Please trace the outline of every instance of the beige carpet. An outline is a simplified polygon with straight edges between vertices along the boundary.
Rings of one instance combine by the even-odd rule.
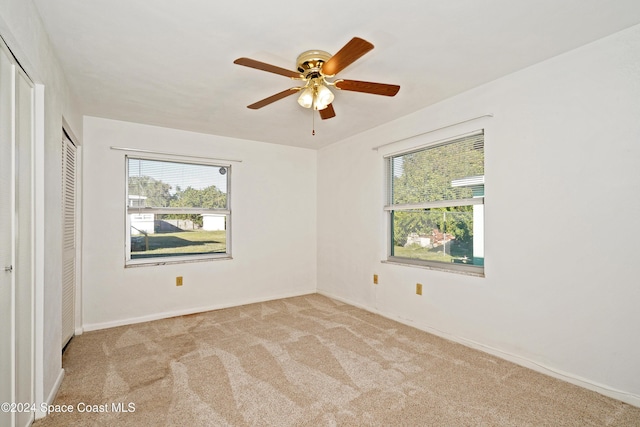
[[[64,355],[65,377],[54,404],[72,406],[74,413],[53,413],[34,424],[38,427],[55,426],[299,426],[365,425],[385,426],[640,426],[640,409],[586,390],[319,295],[309,295],[86,333],[73,339]],[[108,411],[100,413],[78,412],[87,408]]]

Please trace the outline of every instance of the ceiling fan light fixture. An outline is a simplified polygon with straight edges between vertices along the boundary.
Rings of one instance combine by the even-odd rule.
[[[316,99],[315,104],[315,110],[321,110],[326,109],[328,105],[332,103],[334,99],[334,95],[325,85],[320,85],[317,89]]]
[[[312,88],[310,87],[306,87],[302,92],[298,98],[298,102],[302,107],[307,108],[311,108],[314,102],[314,93]]]
[[[299,95],[297,99],[300,106],[315,111],[319,111],[320,118],[324,120],[332,118],[336,116],[333,105],[334,93],[328,88],[332,86],[337,90],[358,92],[376,95],[395,96],[401,86],[381,83],[343,79],[331,80],[334,76],[375,47],[371,43],[358,37],[354,37],[334,55],[324,51],[316,50],[305,51],[298,56],[296,63],[296,72],[284,68],[244,57],[236,59],[234,63],[243,66],[281,75],[302,82],[302,86],[292,87],[247,106],[251,109],[259,109],[295,93]]]

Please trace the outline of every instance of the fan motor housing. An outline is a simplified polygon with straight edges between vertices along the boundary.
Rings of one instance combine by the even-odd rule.
[[[299,55],[296,62],[297,64],[297,70],[306,78],[311,78],[319,76],[322,65],[333,56],[327,52],[318,50],[310,50],[304,52]]]

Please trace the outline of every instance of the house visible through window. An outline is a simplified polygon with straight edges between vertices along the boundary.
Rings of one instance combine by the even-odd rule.
[[[127,222],[126,226],[127,240],[126,263],[130,265],[137,264],[175,262],[226,257],[230,257],[230,224],[229,191],[230,169],[229,165],[200,164],[132,157],[126,156],[127,174]]]
[[[454,270],[464,270],[483,274],[484,257],[484,132],[477,132],[415,150],[387,157],[388,204],[384,208],[389,214],[389,261],[401,262]]]

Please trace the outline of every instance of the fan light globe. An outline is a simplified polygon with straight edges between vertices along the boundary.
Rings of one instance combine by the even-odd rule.
[[[310,108],[313,104],[314,96],[312,88],[308,87],[309,88],[304,89],[298,99],[298,102],[302,107],[306,108]]]
[[[326,108],[334,99],[334,94],[325,86],[322,85],[318,87],[316,98],[315,107],[316,110],[322,110]]]

